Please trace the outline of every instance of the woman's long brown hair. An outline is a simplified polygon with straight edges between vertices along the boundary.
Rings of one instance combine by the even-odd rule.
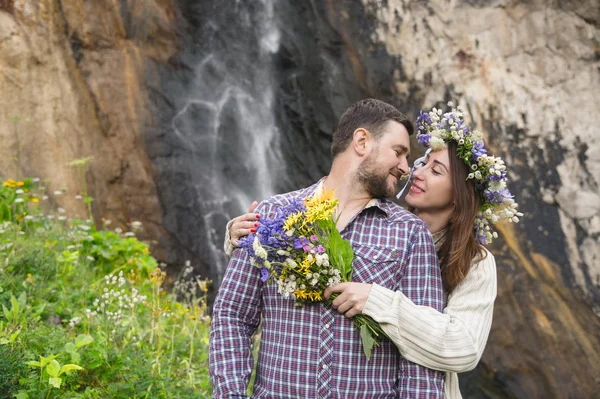
[[[470,171],[467,166],[457,155],[457,147],[455,142],[448,142],[450,170],[452,182],[452,191],[454,202],[454,210],[443,238],[443,243],[438,251],[441,273],[445,291],[449,294],[465,279],[475,258],[482,259],[487,255],[483,246],[476,241],[474,231],[474,223],[481,203],[472,180],[466,180],[467,176]]]

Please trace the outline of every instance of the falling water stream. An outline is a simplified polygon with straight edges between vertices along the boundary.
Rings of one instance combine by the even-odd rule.
[[[169,145],[177,155],[157,161],[162,172],[171,176],[185,175],[185,188],[171,182],[169,189],[174,195],[163,202],[175,203],[173,211],[188,213],[191,220],[183,221],[173,218],[170,229],[183,245],[200,256],[203,263],[208,264],[217,280],[223,275],[227,260],[222,254],[223,230],[226,220],[246,210],[253,199],[262,200],[275,193],[274,183],[281,174],[284,164],[280,158],[279,137],[274,118],[274,90],[272,58],[279,48],[280,34],[274,12],[274,0],[261,0],[250,2],[238,1],[229,6],[201,5],[189,6],[187,11],[196,18],[206,18],[203,22],[190,24],[200,28],[190,32],[192,42],[182,61],[188,69],[187,75],[177,83],[181,86],[174,101],[175,111],[169,125]],[[187,229],[201,229],[207,242],[195,242],[192,234],[186,234]]]

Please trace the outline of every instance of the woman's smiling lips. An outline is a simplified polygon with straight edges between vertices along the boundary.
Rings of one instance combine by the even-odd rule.
[[[413,183],[410,187],[409,191],[416,194],[419,194],[424,192],[425,191],[421,188],[415,183]]]

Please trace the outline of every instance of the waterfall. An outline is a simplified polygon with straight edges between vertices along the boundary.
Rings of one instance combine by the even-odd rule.
[[[181,60],[189,71],[173,83],[179,87],[170,91],[176,109],[169,123],[169,147],[175,153],[159,162],[161,172],[190,180],[179,188],[173,180],[169,188],[174,198],[164,199],[174,211],[178,209],[179,217],[173,216],[171,231],[177,235],[177,240],[210,267],[213,279],[221,280],[228,260],[222,255],[223,231],[227,220],[246,211],[253,199],[262,200],[276,193],[274,183],[284,168],[280,153],[280,142],[274,115],[274,88],[272,58],[279,48],[280,33],[275,16],[274,0],[261,0],[257,2],[237,1],[229,7],[210,5],[189,5],[185,11],[192,27],[189,31],[188,48]],[[202,230],[203,234],[186,233],[188,229]],[[192,18],[204,18],[200,24]],[[181,212],[190,220],[181,220]],[[197,242],[199,237],[207,242]]]

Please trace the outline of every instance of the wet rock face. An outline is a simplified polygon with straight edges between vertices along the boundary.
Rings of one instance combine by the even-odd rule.
[[[480,368],[463,379],[463,387],[467,393],[477,384],[495,391],[502,397],[582,397],[593,396],[598,389],[598,351],[600,343],[597,332],[600,298],[600,275],[598,222],[600,203],[598,154],[600,149],[595,127],[600,121],[597,113],[600,97],[593,88],[598,85],[598,2],[484,1],[448,2],[412,2],[391,0],[375,10],[378,19],[376,41],[384,43],[389,54],[402,57],[404,70],[409,78],[415,79],[424,99],[422,106],[429,107],[441,100],[455,99],[470,112],[474,125],[482,129],[495,153],[503,156],[511,170],[511,191],[516,194],[525,216],[520,225],[500,228],[502,238],[492,248],[498,262],[499,286],[493,329]],[[382,3],[364,0],[365,5],[374,6]]]
[[[414,118],[419,110],[453,98],[466,108],[496,154],[502,155],[511,169],[511,188],[526,215],[518,226],[500,226],[500,238],[492,248],[498,263],[499,286],[493,330],[479,368],[461,378],[465,397],[593,397],[599,388],[600,228],[600,166],[598,136],[600,97],[597,93],[599,60],[598,1],[532,1],[472,0],[467,1],[349,0],[231,2],[226,6],[213,1],[147,0],[134,2],[57,0],[0,0],[0,173],[3,177],[38,176],[48,180],[49,193],[66,187],[72,195],[52,198],[73,215],[85,216],[85,207],[73,197],[84,189],[75,169],[65,166],[72,160],[94,155],[86,175],[96,223],[109,218],[115,228],[140,219],[145,226],[143,238],[152,242],[153,253],[175,271],[188,260],[217,286],[228,261],[220,249],[226,220],[244,211],[251,201],[311,184],[328,172],[330,161],[329,143],[337,117],[353,102],[369,96],[389,101]]]

